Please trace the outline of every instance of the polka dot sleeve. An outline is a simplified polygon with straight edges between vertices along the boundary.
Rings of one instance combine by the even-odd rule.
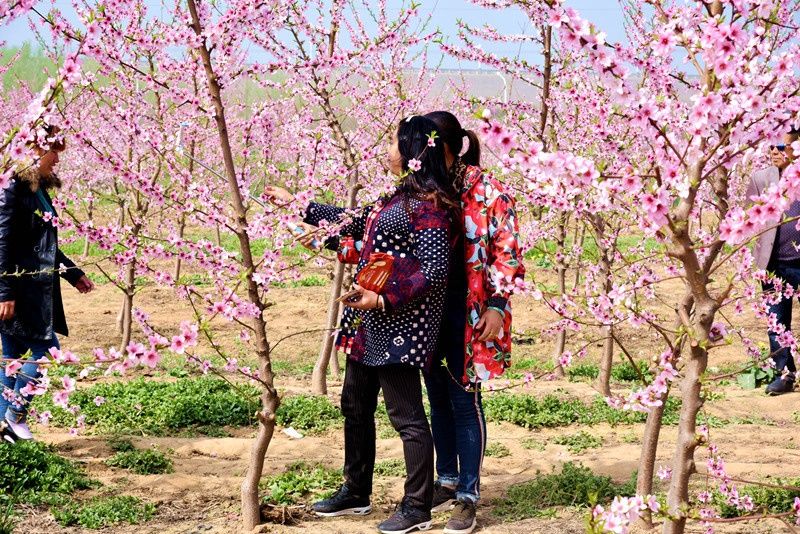
[[[351,236],[354,240],[359,241],[363,239],[366,224],[366,220],[372,208],[372,205],[362,209],[348,210],[344,208],[321,203],[311,202],[306,209],[305,215],[303,221],[314,226],[319,226],[323,221],[331,223],[337,223],[347,216],[348,212],[353,214],[349,223],[344,225],[339,231],[339,236]],[[325,247],[332,250],[338,250],[339,246],[339,241],[338,236],[332,236],[325,240]]]

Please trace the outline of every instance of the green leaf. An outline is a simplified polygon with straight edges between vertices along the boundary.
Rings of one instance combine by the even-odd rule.
[[[756,376],[751,373],[745,373],[737,376],[737,380],[740,386],[744,389],[756,389]]]

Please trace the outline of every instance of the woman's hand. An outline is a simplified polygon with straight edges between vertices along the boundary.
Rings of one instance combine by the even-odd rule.
[[[81,293],[84,294],[91,292],[95,287],[94,283],[86,276],[84,275],[77,281],[74,287]]]
[[[294,199],[294,195],[293,195],[287,190],[283,188],[278,186],[266,185],[264,191],[265,195],[270,198],[273,202],[277,201],[281,203],[290,203]]]
[[[312,225],[302,222],[296,223],[294,232],[298,235],[298,241],[306,248],[312,251],[318,251],[322,245],[322,241],[317,238],[318,229]]]
[[[0,320],[9,320],[14,317],[15,309],[15,301],[6,301],[4,302],[0,302]]]
[[[503,316],[497,311],[493,309],[487,309],[483,314],[475,327],[475,331],[480,333],[479,341],[489,341],[497,339],[503,328]]]
[[[350,300],[344,301],[345,305],[356,309],[367,310],[376,309],[378,306],[378,294],[374,292],[362,288],[354,284],[353,288],[361,293],[356,300]]]

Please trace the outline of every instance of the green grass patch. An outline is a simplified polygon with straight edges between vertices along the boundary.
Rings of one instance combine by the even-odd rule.
[[[582,379],[589,380],[593,380],[598,378],[600,370],[598,364],[586,362],[581,362],[570,366],[565,370],[570,380],[578,380]],[[615,382],[641,382],[639,374],[630,362],[623,362],[612,366],[611,373],[611,379]],[[652,377],[646,362],[638,362],[637,366],[641,375],[648,377]]]
[[[579,362],[581,363],[576,363],[566,368],[566,373],[570,380],[578,380],[582,379],[595,380],[599,375],[599,368],[597,364],[586,362]]]
[[[290,362],[283,360],[278,361],[274,361],[272,367],[274,372],[278,374],[296,377],[309,377],[313,372],[314,366],[314,362],[304,363]]]
[[[544,451],[546,447],[546,443],[545,443],[534,438],[524,438],[521,442],[522,447],[527,450],[531,450]]]
[[[275,282],[271,284],[273,287],[282,288],[316,287],[326,286],[330,283],[330,279],[317,275],[310,275],[298,280],[296,280],[285,282]]]
[[[551,394],[538,398],[524,394],[501,394],[487,395],[484,399],[484,407],[487,419],[491,421],[506,421],[529,429],[561,427],[573,424],[593,425],[603,423],[614,425],[643,423],[646,419],[646,413],[618,410],[610,407],[601,396],[597,396],[590,405],[577,398],[563,395]],[[680,400],[670,397],[667,401],[663,422],[666,426],[677,424]]]
[[[513,521],[534,517],[553,516],[553,507],[566,506],[588,507],[598,503],[608,503],[615,495],[622,494],[628,485],[616,485],[610,477],[594,474],[590,469],[579,464],[569,462],[562,465],[561,472],[553,472],[549,474],[537,473],[533,480],[511,486],[503,498],[495,500],[493,513],[506,521]]]
[[[29,505],[54,504],[69,500],[68,495],[76,491],[96,487],[99,483],[90,479],[75,463],[56,454],[53,447],[41,443],[20,441],[13,445],[3,441],[0,445],[0,533],[13,532],[17,520],[15,509],[16,503],[24,503]]]
[[[553,443],[566,446],[569,452],[573,454],[579,454],[590,448],[600,448],[602,445],[602,439],[584,431],[579,432],[574,434],[558,436],[553,439]]]
[[[285,427],[292,427],[296,430],[311,433],[319,433],[340,425],[343,421],[343,417],[339,409],[325,396],[297,395],[283,398],[276,414],[276,422]]]
[[[57,522],[63,526],[79,526],[89,529],[99,529],[124,523],[135,525],[145,522],[154,515],[156,508],[154,504],[144,502],[136,497],[128,496],[112,496],[110,497],[100,497],[84,502],[72,502],[60,508],[54,509],[53,514]]]
[[[488,444],[485,450],[485,456],[487,457],[502,458],[510,456],[511,452],[509,448],[505,445],[501,443],[494,442]]]
[[[56,454],[53,447],[37,442],[20,441],[13,445],[3,442],[0,446],[0,493],[11,495],[29,504],[36,504],[49,494],[69,494],[77,490],[87,489],[97,485],[73,462]]]
[[[776,488],[753,485],[737,486],[740,497],[748,496],[752,498],[754,507],[753,511],[739,510],[734,506],[727,504],[725,498],[716,490],[713,496],[713,502],[718,508],[722,518],[731,518],[760,513],[769,514],[780,514],[791,511],[796,497],[800,497],[800,490],[787,489],[792,487],[800,488],[800,478],[792,479],[784,479],[778,478],[765,481],[772,485],[783,486],[787,488]]]
[[[374,471],[375,475],[389,477],[404,477],[406,474],[405,460],[398,458],[393,458],[386,460],[375,462]]]
[[[240,386],[238,390],[233,388],[226,381],[210,377],[181,378],[171,382],[152,381],[141,378],[126,382],[114,382],[94,385],[88,388],[79,390],[72,394],[70,402],[78,405],[87,425],[94,427],[94,431],[102,433],[146,434],[157,435],[175,434],[176,430],[197,430],[205,427],[248,426],[254,422],[253,415],[258,408],[256,387]],[[52,423],[58,426],[71,426],[75,424],[75,415],[53,405],[49,395],[38,399],[34,404],[39,411],[50,410],[53,415]],[[98,407],[94,401],[97,396],[105,398],[105,402]]]
[[[528,250],[525,254],[525,258],[533,262],[540,267],[549,267],[553,265],[552,259],[556,252],[556,240],[544,240],[539,242],[536,246]],[[644,246],[646,254],[658,250],[661,245],[653,238],[634,235],[620,236],[617,241],[617,249],[624,254],[634,247]],[[592,235],[586,235],[583,241],[581,259],[590,262],[596,262],[600,256],[599,249]],[[565,246],[566,250],[572,250],[574,240],[570,237],[566,239]]]
[[[109,466],[128,470],[140,475],[159,474],[169,473],[173,472],[173,461],[162,452],[154,449],[139,450],[136,449],[117,452],[114,456],[106,460],[106,464]]]
[[[303,462],[296,462],[287,467],[283,473],[267,478],[262,484],[268,492],[264,498],[264,502],[277,505],[291,505],[306,500],[326,498],[341,485],[342,481],[341,471],[328,468],[322,465],[310,465]]]

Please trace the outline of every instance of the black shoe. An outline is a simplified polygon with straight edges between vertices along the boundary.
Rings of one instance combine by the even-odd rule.
[[[383,522],[378,525],[379,531],[383,534],[405,534],[416,531],[428,531],[431,527],[431,512],[413,506],[404,498],[393,515]]]
[[[346,515],[366,515],[372,512],[371,504],[369,498],[356,495],[350,490],[346,484],[343,484],[337,492],[329,498],[313,504],[312,509],[316,515],[324,517],[334,517]]]
[[[786,379],[779,377],[767,386],[766,390],[766,394],[772,396],[776,396],[792,392],[794,388],[794,382],[793,378],[786,377]]]
[[[456,494],[455,490],[442,485],[438,480],[434,484],[434,489],[431,513],[437,513],[451,510],[456,502]]]
[[[471,534],[475,528],[477,523],[476,518],[476,504],[469,501],[458,501],[455,506],[453,513],[444,530],[444,534]]]

